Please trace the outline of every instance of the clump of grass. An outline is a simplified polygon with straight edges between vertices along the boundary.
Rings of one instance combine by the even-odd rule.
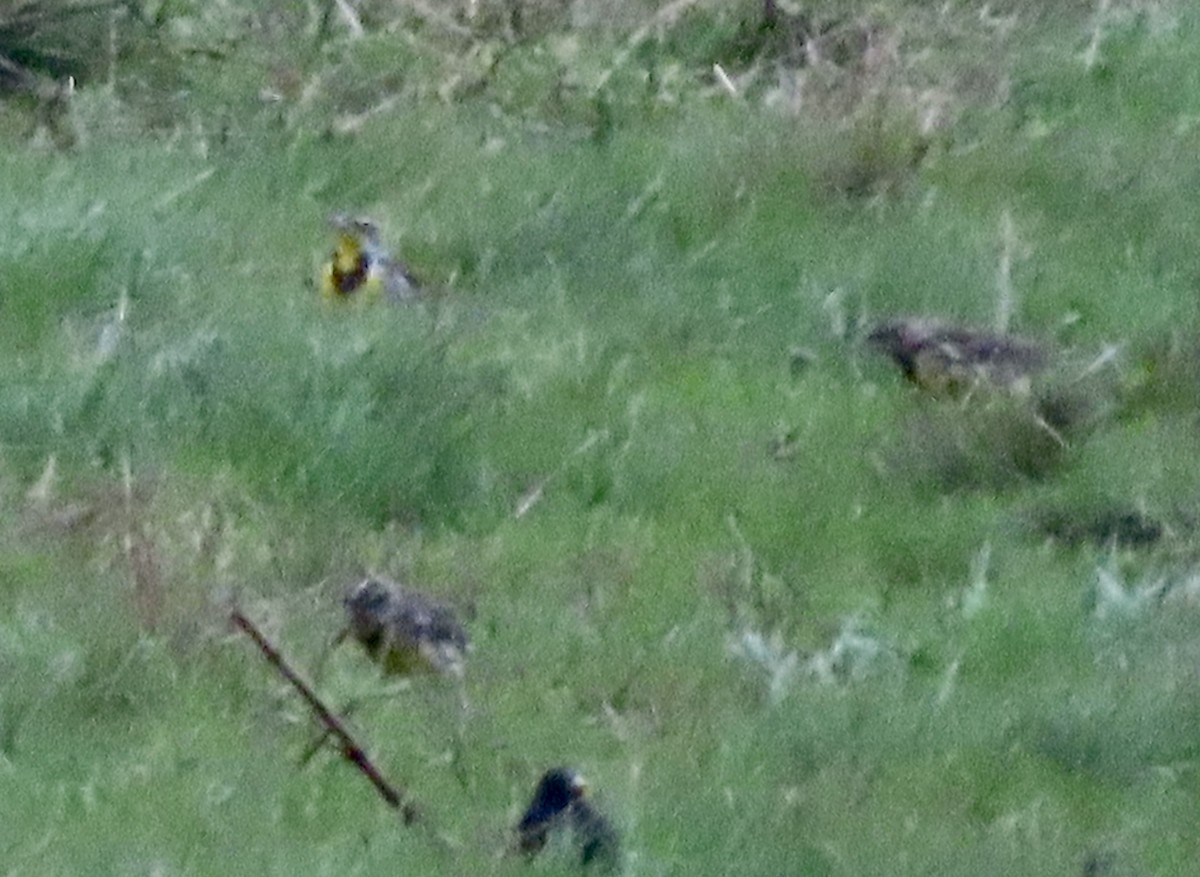
[[[420,345],[403,349],[337,330],[322,341],[333,344],[312,354],[304,338],[266,340],[229,328],[166,341],[159,350],[126,350],[103,370],[74,404],[60,411],[64,428],[60,448],[80,462],[95,460],[110,466],[127,448],[138,457],[158,461],[183,452],[221,467],[230,463],[258,480],[263,490],[298,491],[315,505],[345,511],[380,524],[392,518],[412,520],[454,520],[471,492],[472,421],[491,386],[462,384],[464,373],[437,359],[435,350]],[[244,353],[256,349],[263,360],[247,360]],[[282,372],[269,363],[289,363]]]
[[[30,88],[41,76],[55,81],[69,76],[84,78],[90,73],[102,72],[113,63],[112,47],[106,38],[112,22],[124,5],[120,0],[69,0],[53,3],[42,0],[16,0],[0,13],[0,85],[10,89]]]
[[[1195,344],[1191,330],[1173,329],[1150,337],[1140,342],[1132,357],[1134,364],[1122,387],[1120,413],[1122,418],[1135,419],[1153,411],[1174,410],[1184,417],[1197,415],[1197,400],[1200,396],[1200,345]]]
[[[1003,490],[1020,484],[1042,481],[1058,471],[1069,459],[1070,448],[1061,437],[1022,402],[998,399],[976,409],[930,405],[907,417],[889,453],[891,467],[907,476],[913,482],[946,492],[965,490]]]

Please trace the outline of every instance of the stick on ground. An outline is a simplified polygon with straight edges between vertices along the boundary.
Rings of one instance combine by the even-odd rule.
[[[278,651],[254,624],[237,609],[231,611],[231,619],[235,626],[251,638],[266,658],[301,695],[327,730],[337,741],[342,755],[362,772],[391,807],[400,811],[404,824],[412,824],[420,818],[419,809],[407,797],[403,790],[389,783],[338,719],[289,665]]]

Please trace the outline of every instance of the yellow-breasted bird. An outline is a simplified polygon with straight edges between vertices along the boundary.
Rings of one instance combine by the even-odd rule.
[[[339,643],[348,635],[357,640],[386,673],[407,675],[422,672],[446,674],[461,678],[464,672],[466,654],[471,649],[468,634],[450,607],[412,589],[379,577],[368,577],[350,589],[343,601],[348,621],[347,628],[336,638]]]
[[[531,857],[543,850],[552,834],[569,830],[579,851],[581,865],[594,866],[604,871],[614,871],[620,864],[619,840],[616,831],[587,797],[588,784],[576,771],[563,767],[549,769],[539,780],[532,799],[515,829],[517,850]]]
[[[404,263],[392,256],[383,244],[378,227],[369,220],[337,212],[328,221],[337,234],[337,243],[329,261],[322,267],[320,284],[323,297],[328,301],[341,302],[372,302],[382,298],[399,305],[416,299],[421,293],[421,286]]]
[[[1033,341],[1010,335],[994,334],[959,326],[949,325],[933,318],[916,317],[890,320],[879,325],[867,337],[868,343],[890,356],[908,380],[925,390],[939,395],[960,396],[981,386],[1017,393],[1028,393],[1032,376],[1048,367],[1050,358],[1046,349]]]

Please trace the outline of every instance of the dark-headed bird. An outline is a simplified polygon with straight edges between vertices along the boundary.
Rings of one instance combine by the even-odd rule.
[[[539,781],[531,801],[516,828],[516,848],[531,858],[543,849],[552,835],[569,832],[578,851],[581,865],[592,866],[607,872],[616,870],[620,864],[619,841],[616,831],[587,797],[588,785],[578,773],[568,768],[555,768],[546,772]]]
[[[1045,348],[1035,342],[1015,336],[991,333],[947,324],[935,319],[918,317],[889,320],[879,325],[867,337],[868,343],[891,357],[908,380],[925,390],[938,395],[961,396],[980,388],[998,389],[1018,394],[1029,393],[1032,377],[1047,368],[1050,358]]]
[[[343,601],[349,624],[336,641],[341,642],[347,635],[352,636],[387,673],[407,675],[420,672],[431,672],[462,677],[470,645],[467,632],[451,608],[415,590],[379,577],[369,577],[350,589]]]
[[[369,220],[338,213],[330,217],[329,223],[337,234],[337,245],[322,269],[320,283],[322,294],[327,301],[371,303],[383,298],[392,303],[401,304],[415,299],[421,294],[420,285],[404,263],[394,257],[384,246],[378,226]]]

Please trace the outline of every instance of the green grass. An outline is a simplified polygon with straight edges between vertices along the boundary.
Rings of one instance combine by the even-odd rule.
[[[607,25],[573,32],[550,5],[526,4],[525,33],[507,35],[495,3],[459,30],[397,3],[364,6],[364,40],[321,34],[301,5],[246,21],[177,3],[175,29],[125,22],[136,38],[113,86],[81,84],[78,147],[60,153],[11,137],[0,166],[0,786],[4,873],[576,873],[568,856],[527,863],[501,853],[539,773],[557,763],[579,766],[622,833],[629,874],[1189,874],[1197,857],[1196,479],[1198,399],[1195,288],[1196,15],[1184,8],[1138,17],[1116,3],[1091,68],[1080,59],[1094,31],[1091,5],[1006,6],[1011,33],[959,9],[932,21],[921,4],[821,8],[821,19],[863,13],[900,42],[884,71],[781,69],[766,48],[757,66],[728,64],[746,90],[734,101],[711,84],[711,66],[760,7],[697,4],[632,46],[628,34],[649,12],[623,3]],[[1013,328],[1055,344],[1067,364],[1056,378],[1092,414],[1060,447],[1019,400],[925,400],[860,342],[872,319],[921,312],[990,325],[1006,251],[1016,294]],[[327,654],[342,588],[365,568],[408,579],[464,609],[473,640],[462,713],[453,683],[421,679],[395,692],[352,647]],[[446,288],[442,303],[406,310],[328,311],[311,284],[329,244],[324,218],[338,208],[369,212],[420,271]],[[429,814],[432,829],[407,829],[332,751],[298,763],[314,732],[303,705],[224,619],[230,597],[257,619]],[[1162,524],[1162,539],[1140,550],[1049,540],[1039,521],[1137,511]],[[830,99],[796,106],[772,98],[781,75],[826,75]],[[924,131],[914,94],[945,88],[953,119]],[[311,91],[259,101],[283,58]],[[1118,354],[1085,382],[1075,376],[1112,344]],[[171,95],[150,110],[138,94]]]

